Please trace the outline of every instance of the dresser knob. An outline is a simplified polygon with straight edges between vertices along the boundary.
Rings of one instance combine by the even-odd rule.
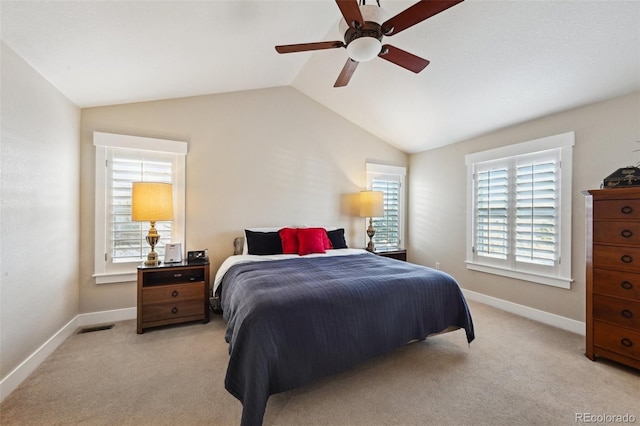
[[[631,347],[633,346],[633,342],[629,339],[628,338],[624,338],[620,341],[623,346],[627,347]]]
[[[633,208],[630,206],[625,206],[621,208],[621,212],[624,214],[631,214],[633,212]]]
[[[177,297],[179,294],[180,293],[176,290],[175,289],[172,293],[173,298],[174,297]]]
[[[623,289],[629,290],[633,289],[633,284],[631,282],[627,281],[624,281],[620,284]]]
[[[621,232],[621,236],[625,238],[629,238],[633,236],[633,232],[630,230],[629,230],[626,229]]]
[[[633,258],[631,256],[627,255],[623,255],[621,258],[621,261],[624,263],[631,263],[633,262]]]
[[[621,311],[621,314],[623,317],[628,319],[633,318],[633,314],[632,311],[628,310],[629,309],[625,309]]]
[[[177,307],[173,307],[171,312],[174,314],[178,313],[178,309]]]

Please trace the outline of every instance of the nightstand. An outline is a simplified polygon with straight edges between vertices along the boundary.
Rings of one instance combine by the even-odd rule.
[[[193,264],[183,263],[163,264],[156,266],[139,265],[137,275],[137,333],[142,334],[145,328],[200,320],[204,323],[209,322],[209,263]]]
[[[386,249],[375,249],[374,254],[385,257],[387,257],[403,261],[406,261],[406,256],[407,252],[406,249],[394,248],[390,248]]]

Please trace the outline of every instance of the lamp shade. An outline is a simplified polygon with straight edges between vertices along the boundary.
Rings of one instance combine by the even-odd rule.
[[[132,220],[137,221],[160,221],[173,219],[173,208],[172,185],[167,183],[147,182],[134,182],[132,185]]]
[[[384,212],[383,191],[374,191],[369,190],[365,191],[360,191],[360,217],[380,217],[384,216]]]

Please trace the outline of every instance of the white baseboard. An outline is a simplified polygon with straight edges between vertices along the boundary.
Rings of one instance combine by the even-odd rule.
[[[520,316],[530,319],[584,336],[586,333],[586,324],[582,322],[543,311],[490,296],[464,289],[461,289],[467,299],[488,305]]]
[[[5,377],[0,382],[0,403],[12,392],[50,355],[70,336],[80,327],[102,324],[108,322],[113,322],[127,320],[136,318],[136,308],[121,309],[77,315],[37,349]]]

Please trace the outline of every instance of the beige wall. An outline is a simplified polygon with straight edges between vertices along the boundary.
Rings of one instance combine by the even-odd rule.
[[[136,299],[134,283],[96,285],[93,278],[94,222],[94,148],[92,144],[92,131],[98,131],[188,141],[186,208],[186,250],[209,248],[213,272],[232,251],[233,238],[241,234],[245,227],[293,225],[314,225],[341,226],[347,228],[347,241],[351,246],[364,247],[364,220],[350,216],[346,199],[365,187],[365,161],[375,161],[404,166],[408,164],[408,156],[327,109],[291,87],[275,88],[143,103],[82,109],[81,198],[81,266],[80,311],[87,312],[133,307]]]
[[[464,288],[498,298],[584,322],[585,264],[584,199],[580,191],[599,187],[602,179],[618,168],[638,163],[640,154],[631,152],[640,147],[635,141],[640,140],[640,93],[636,93],[568,111],[497,131],[488,135],[410,156],[409,201],[409,257],[411,261],[433,267],[439,261],[442,269],[456,277]],[[569,290],[561,289],[469,270],[465,269],[466,221],[467,191],[465,155],[471,153],[561,133],[575,131],[576,136],[573,163],[572,275],[575,281]]]
[[[1,122],[0,281],[0,377],[3,378],[78,314],[79,298],[78,284],[79,258],[79,142],[80,110],[76,107],[6,45],[1,43]]]

